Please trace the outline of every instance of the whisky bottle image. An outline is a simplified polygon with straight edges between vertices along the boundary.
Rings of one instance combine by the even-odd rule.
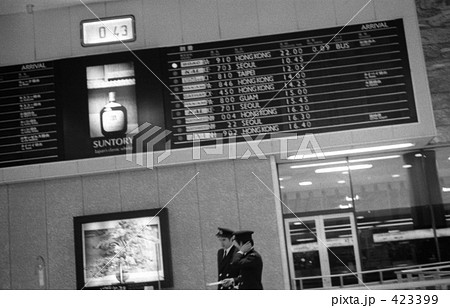
[[[114,137],[126,133],[127,129],[127,111],[125,107],[116,102],[116,92],[108,92],[108,99],[109,101],[100,112],[101,128],[102,134],[106,137]]]

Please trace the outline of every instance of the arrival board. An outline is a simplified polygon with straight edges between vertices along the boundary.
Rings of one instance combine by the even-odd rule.
[[[57,131],[57,118],[55,96],[55,80],[53,62],[41,62],[0,68],[0,168],[7,166],[54,161],[59,158]]]

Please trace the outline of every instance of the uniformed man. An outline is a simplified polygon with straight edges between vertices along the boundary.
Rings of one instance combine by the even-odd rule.
[[[226,279],[224,282],[224,286],[228,286],[233,285],[237,286],[239,290],[263,290],[262,281],[262,274],[263,264],[261,256],[254,248],[254,243],[252,237],[253,231],[239,231],[234,233],[234,243],[239,250],[235,255],[232,264],[236,266],[239,270],[239,274],[230,279]]]
[[[222,248],[218,250],[217,256],[218,272],[218,281],[221,281],[227,278],[234,277],[238,275],[238,271],[236,267],[231,264],[234,256],[237,252],[237,248],[233,244],[232,238],[234,231],[224,228],[218,228],[219,231],[216,235],[220,242]],[[226,286],[226,288],[223,284],[218,286],[218,290],[230,290],[235,287],[231,284]]]

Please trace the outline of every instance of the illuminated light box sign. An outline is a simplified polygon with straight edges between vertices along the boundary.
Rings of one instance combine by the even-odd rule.
[[[85,47],[124,42],[131,42],[136,40],[135,23],[134,16],[130,15],[131,16],[125,16],[106,18],[86,20],[81,22],[81,44]]]
[[[173,131],[175,148],[192,145],[194,139],[206,144],[222,137],[225,141],[230,137],[242,141],[244,135],[255,136],[266,133],[266,138],[275,137],[280,133],[292,133],[300,135],[308,133],[320,133],[416,122],[417,118],[403,23],[401,19],[346,26],[335,38],[341,27],[199,44],[180,46],[168,48],[165,70],[168,74],[166,81],[173,93],[166,91],[166,117],[167,129]]]
[[[63,104],[64,140],[65,159],[75,159],[124,154],[132,150],[134,135],[139,131],[139,127],[146,123],[150,123],[154,126],[165,127],[162,85],[151,72],[160,77],[160,49],[134,51],[137,57],[145,62],[145,67],[131,53],[126,52],[69,59],[57,63],[61,72],[71,72],[61,76],[58,89],[59,99]],[[155,145],[155,150],[159,149],[159,145]]]

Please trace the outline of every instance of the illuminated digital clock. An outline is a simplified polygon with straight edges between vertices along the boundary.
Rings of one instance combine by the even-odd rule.
[[[81,21],[81,42],[82,46],[87,47],[109,44],[131,42],[136,40],[135,23],[135,18],[131,14],[126,16],[121,16],[96,19],[85,20]]]

